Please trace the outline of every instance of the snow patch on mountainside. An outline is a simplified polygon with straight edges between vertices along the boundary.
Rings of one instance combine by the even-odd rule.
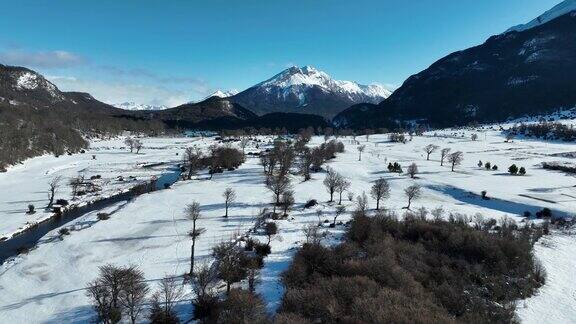
[[[566,0],[551,9],[546,12],[535,19],[526,24],[523,24],[513,27],[506,31],[507,32],[517,31],[518,32],[523,31],[539,26],[557,18],[571,12],[576,11],[576,0]]]
[[[35,90],[39,88],[43,88],[45,90],[53,97],[61,100],[63,99],[58,90],[56,86],[50,82],[46,80],[41,76],[35,73],[31,72],[23,72],[16,75],[13,77],[16,79],[15,86],[16,89],[25,91],[28,90]]]
[[[34,73],[26,72],[27,73],[22,73],[18,78],[16,84],[16,88],[22,90],[26,89],[27,90],[31,90],[35,89],[39,86],[38,77]]]
[[[158,105],[140,104],[133,102],[122,102],[124,103],[115,104],[112,106],[122,109],[126,110],[143,111],[149,111],[162,110],[167,109],[167,107],[163,105]]]

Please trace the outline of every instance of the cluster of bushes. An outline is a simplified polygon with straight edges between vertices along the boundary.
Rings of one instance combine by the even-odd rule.
[[[221,170],[233,170],[239,167],[245,160],[244,154],[238,149],[226,146],[218,146],[210,148],[210,155],[208,158],[210,173],[218,173],[223,171]]]
[[[221,173],[225,170],[233,170],[239,167],[245,160],[245,156],[243,152],[238,149],[226,145],[222,146],[214,145],[210,147],[209,155],[205,155],[199,148],[190,147],[185,150],[183,160],[184,164],[183,171],[187,170],[187,178],[189,179],[200,170],[208,168],[211,176],[216,173]]]
[[[572,165],[563,165],[556,162],[542,162],[542,167],[545,169],[551,170],[560,171],[568,173],[576,173],[576,166]]]
[[[528,297],[545,282],[544,270],[533,260],[532,247],[540,232],[529,227],[519,228],[506,220],[499,226],[485,222],[476,228],[470,227],[467,217],[452,217],[447,221],[437,218],[427,221],[424,212],[420,216],[408,215],[402,222],[392,214],[384,212],[369,218],[365,213],[357,212],[348,230],[345,242],[333,248],[324,247],[319,244],[305,244],[295,257],[292,264],[282,277],[286,290],[277,319],[281,322],[356,323],[448,323],[453,322],[498,323],[513,322],[515,300]]]
[[[479,161],[479,167],[483,167],[488,171],[493,170],[491,171],[496,171],[498,170],[498,166],[496,164],[492,165],[491,162],[482,163],[482,161]]]
[[[555,122],[542,122],[535,124],[525,124],[523,123],[515,126],[508,130],[511,133],[520,134],[529,137],[541,138],[547,140],[551,140],[576,141],[576,130],[573,125],[566,125],[561,123]]]
[[[389,140],[390,142],[399,143],[406,143],[407,141],[406,136],[402,133],[392,133],[390,134],[389,135]]]
[[[519,167],[514,164],[513,164],[508,168],[508,172],[512,175],[526,175],[526,169],[523,167],[517,168]]]
[[[403,173],[403,171],[401,165],[397,162],[393,162],[395,163],[389,163],[388,167],[387,167],[389,172],[396,173]]]

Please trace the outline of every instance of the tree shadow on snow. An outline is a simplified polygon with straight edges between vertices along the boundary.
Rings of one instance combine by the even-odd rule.
[[[529,211],[533,214],[542,209],[542,206],[532,205],[493,198],[487,199],[483,199],[475,193],[470,192],[457,188],[449,186],[429,185],[427,188],[447,195],[465,204],[473,205],[506,213],[522,216],[525,211]],[[563,211],[553,210],[554,215],[558,217],[564,217],[569,215]]]

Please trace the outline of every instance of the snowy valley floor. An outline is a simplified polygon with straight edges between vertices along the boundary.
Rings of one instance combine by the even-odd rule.
[[[238,170],[215,175],[212,180],[180,181],[169,189],[142,195],[127,203],[119,203],[105,209],[112,214],[110,220],[98,221],[97,212],[89,213],[66,225],[72,233],[60,240],[57,229],[46,236],[37,248],[0,266],[0,318],[12,323],[72,322],[83,323],[94,316],[85,293],[86,284],[96,276],[98,267],[107,263],[120,265],[135,264],[141,268],[151,284],[167,275],[180,275],[188,271],[191,222],[184,217],[184,207],[195,200],[202,205],[202,217],[198,224],[207,230],[199,239],[196,253],[199,259],[209,258],[212,246],[250,229],[260,208],[269,206],[271,195],[264,185],[263,171],[257,158],[250,157]],[[551,155],[576,151],[576,145],[518,139],[508,144],[499,132],[487,128],[475,142],[470,140],[471,131],[444,131],[415,138],[406,144],[390,143],[386,134],[356,139],[367,148],[359,162],[357,149],[351,138],[340,138],[347,150],[327,165],[352,181],[351,191],[357,195],[370,190],[371,182],[383,176],[390,182],[392,195],[383,205],[401,214],[407,203],[402,190],[415,182],[423,186],[423,197],[413,203],[414,208],[425,207],[429,209],[443,207],[446,213],[481,214],[488,219],[508,216],[520,222],[525,211],[535,212],[546,206],[559,215],[571,215],[576,209],[576,182],[573,176],[541,169],[540,163],[546,161],[576,162],[572,159]],[[26,216],[24,212],[28,203],[40,205],[46,201],[46,184],[56,173],[69,177],[85,171],[87,175],[100,174],[110,181],[106,187],[108,191],[118,190],[113,180],[119,175],[133,174],[139,179],[161,174],[164,169],[142,170],[141,165],[162,162],[178,162],[186,146],[195,145],[206,148],[213,143],[211,139],[167,138],[143,139],[145,147],[139,155],[127,153],[120,140],[96,142],[86,154],[56,158],[47,156],[32,159],[0,176],[0,234],[10,233],[43,215]],[[523,323],[570,323],[576,321],[576,285],[570,276],[576,265],[576,235],[554,233],[537,244],[536,253],[548,272],[547,282],[537,295],[518,303],[518,315]],[[258,289],[272,312],[278,307],[283,292],[279,274],[288,267],[291,257],[304,239],[302,228],[311,223],[317,224],[316,209],[324,209],[324,219],[331,219],[336,205],[325,203],[329,198],[322,184],[324,173],[315,173],[311,181],[302,182],[301,177],[292,177],[297,204],[288,219],[278,221],[279,235],[272,241],[272,253],[266,260]],[[423,149],[428,143],[464,152],[464,162],[452,173],[449,166],[440,166],[439,153],[435,152],[427,162]],[[399,162],[405,170],[410,163],[416,162],[420,171],[415,180],[404,174],[392,174],[387,171],[388,162]],[[239,196],[230,211],[230,219],[224,219],[223,191],[228,187],[234,188]],[[506,171],[512,163],[527,168],[527,176],[509,176]],[[325,226],[332,233],[326,243],[335,242],[345,229],[342,225],[332,230]],[[487,171],[477,166],[479,160],[498,165],[499,171]],[[188,301],[182,301],[180,308],[181,317],[188,318],[191,308]],[[316,208],[305,210],[302,205],[311,198],[323,202]],[[479,193],[484,190],[495,199],[482,200]],[[310,145],[318,145],[324,140],[316,136]],[[69,188],[64,190],[57,196],[69,198]],[[255,144],[251,143],[249,151],[258,151]],[[348,221],[348,214],[339,220]]]

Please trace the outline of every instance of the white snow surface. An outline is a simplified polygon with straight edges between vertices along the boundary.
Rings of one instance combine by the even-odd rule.
[[[207,96],[204,100],[214,97],[223,98],[227,98],[235,95],[238,94],[238,91],[234,89],[226,91],[220,90],[218,90],[216,91]]]
[[[25,72],[20,75],[17,80],[16,87],[19,89],[26,89],[31,90],[37,88],[39,85],[38,80],[38,76],[34,73],[29,72]]]
[[[564,15],[572,12],[576,10],[576,0],[565,0],[543,14],[528,23],[515,26],[505,32],[517,31],[518,32],[523,31],[539,26],[557,18]]]
[[[128,102],[124,102],[111,105],[113,106],[122,109],[126,110],[143,111],[150,111],[163,110],[168,108],[167,106],[163,105],[154,105],[138,103],[131,101],[126,101]]]
[[[108,263],[119,265],[133,264],[140,267],[151,285],[166,275],[180,275],[188,271],[191,222],[184,217],[184,207],[195,200],[202,205],[202,216],[198,224],[207,230],[198,240],[196,254],[199,260],[209,260],[212,246],[246,231],[254,224],[254,217],[262,207],[270,207],[271,196],[265,187],[263,173],[258,158],[249,157],[238,170],[216,175],[209,181],[204,173],[190,181],[180,181],[170,189],[142,195],[127,203],[119,203],[103,210],[112,214],[110,220],[98,221],[95,212],[87,214],[66,225],[72,232],[61,240],[56,230],[44,237],[37,248],[0,266],[0,318],[9,323],[84,323],[95,317],[85,293],[86,284],[96,276],[98,267]],[[351,191],[356,194],[369,190],[372,181],[384,176],[389,181],[392,195],[383,205],[401,214],[406,203],[402,190],[415,182],[424,189],[423,198],[413,203],[415,207],[435,208],[441,206],[449,213],[478,214],[497,219],[508,216],[520,223],[522,213],[548,207],[555,213],[572,215],[576,209],[576,191],[574,177],[540,168],[542,161],[574,163],[574,159],[553,155],[576,151],[573,144],[519,139],[506,144],[497,126],[470,130],[444,130],[415,137],[406,144],[390,143],[385,135],[357,138],[358,144],[348,137],[339,139],[346,145],[346,151],[327,165],[352,181]],[[4,231],[26,220],[23,210],[29,201],[35,201],[39,206],[46,201],[46,184],[53,174],[73,175],[79,172],[110,174],[105,178],[121,173],[142,172],[138,166],[142,162],[172,161],[178,159],[186,146],[195,145],[205,149],[214,143],[213,139],[167,138],[143,138],[145,146],[140,155],[131,154],[121,149],[122,139],[97,142],[87,154],[56,158],[48,156],[32,159],[0,176],[0,224]],[[571,278],[576,258],[576,236],[565,233],[554,233],[536,246],[535,252],[548,272],[547,282],[537,295],[518,303],[517,314],[523,323],[573,323],[576,316],[576,284]],[[303,182],[299,176],[292,177],[297,204],[287,220],[278,220],[279,234],[272,242],[272,254],[266,259],[257,291],[262,295],[270,311],[277,309],[284,291],[278,277],[289,265],[291,258],[304,239],[302,229],[305,225],[317,223],[316,209],[324,210],[323,219],[332,219],[336,205],[327,201],[329,197],[322,185],[325,173],[314,173],[311,181]],[[448,166],[440,166],[438,151],[427,162],[423,147],[431,143],[464,152],[465,160],[453,173]],[[399,162],[404,167],[414,161],[420,170],[417,179],[385,171],[388,162]],[[235,188],[239,199],[231,206],[229,219],[223,219],[224,208],[222,194],[226,187]],[[326,244],[337,243],[346,227],[342,225],[332,229],[324,227],[330,234]],[[191,310],[189,293],[177,308],[182,319],[189,319]],[[505,171],[511,163],[527,168],[527,176],[510,176]],[[477,166],[478,160],[498,165],[500,171],[487,171]],[[270,146],[252,141],[246,151],[256,152]],[[320,205],[307,211],[302,205],[310,199],[319,199]],[[356,147],[360,144],[367,146],[360,163]],[[492,200],[483,200],[478,195],[485,189]],[[315,137],[310,145],[319,145],[324,139]],[[470,139],[471,133],[480,134],[477,142]],[[57,196],[69,198],[69,192],[65,190]],[[98,154],[97,162],[91,162],[90,155]],[[265,240],[265,236],[250,234],[255,239]],[[338,220],[346,222],[351,215],[345,215]],[[346,198],[344,203],[351,211],[352,205]],[[260,137],[266,144],[271,138]]]

